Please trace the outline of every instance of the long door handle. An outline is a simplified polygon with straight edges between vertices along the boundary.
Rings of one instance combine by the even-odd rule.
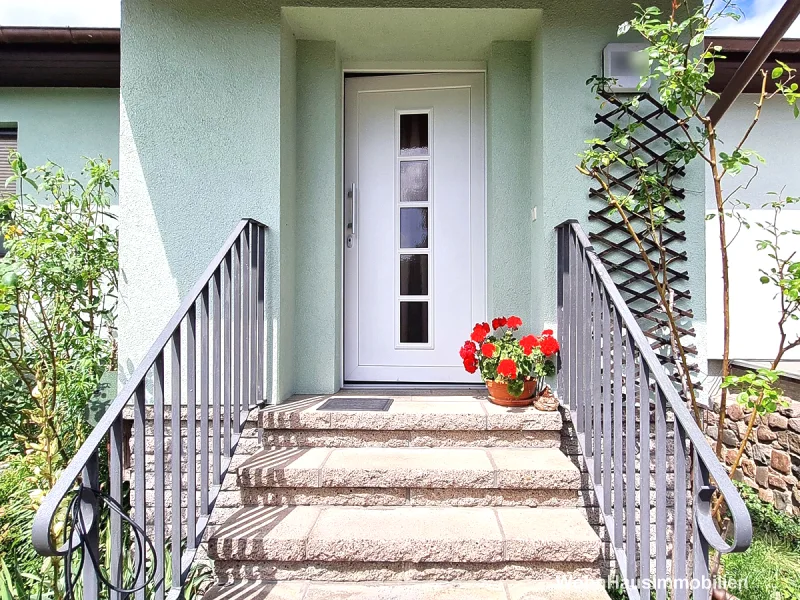
[[[357,189],[355,183],[352,183],[350,191],[346,194],[351,203],[350,218],[351,219],[346,228],[349,233],[346,235],[346,244],[347,248],[352,248],[354,245],[354,241],[356,236],[357,222],[357,200],[356,193]]]
[[[357,234],[357,225],[358,221],[357,214],[357,210],[358,206],[357,201],[357,188],[355,183],[352,183],[350,194],[352,204],[351,211],[352,222],[351,225],[352,232],[354,236]]]

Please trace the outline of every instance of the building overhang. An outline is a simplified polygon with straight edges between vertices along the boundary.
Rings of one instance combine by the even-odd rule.
[[[0,27],[0,87],[73,87],[118,88],[120,84],[120,28],[111,29],[20,27]]]

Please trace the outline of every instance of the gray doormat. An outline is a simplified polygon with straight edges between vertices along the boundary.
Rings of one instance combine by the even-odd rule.
[[[386,412],[393,403],[393,399],[381,398],[345,397],[331,397],[315,410],[334,411],[369,411]]]

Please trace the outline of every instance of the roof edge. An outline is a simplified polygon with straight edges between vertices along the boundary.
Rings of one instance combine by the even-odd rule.
[[[120,28],[95,28],[73,27],[16,27],[0,26],[0,44],[64,44],[68,45],[77,44],[120,44]]]

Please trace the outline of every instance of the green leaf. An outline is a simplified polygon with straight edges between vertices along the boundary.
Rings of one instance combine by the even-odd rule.
[[[783,75],[784,71],[785,70],[781,67],[774,67],[771,73],[771,77],[773,80],[779,78]]]
[[[759,278],[762,284],[767,284],[771,281],[770,280],[767,276],[763,276]]]

